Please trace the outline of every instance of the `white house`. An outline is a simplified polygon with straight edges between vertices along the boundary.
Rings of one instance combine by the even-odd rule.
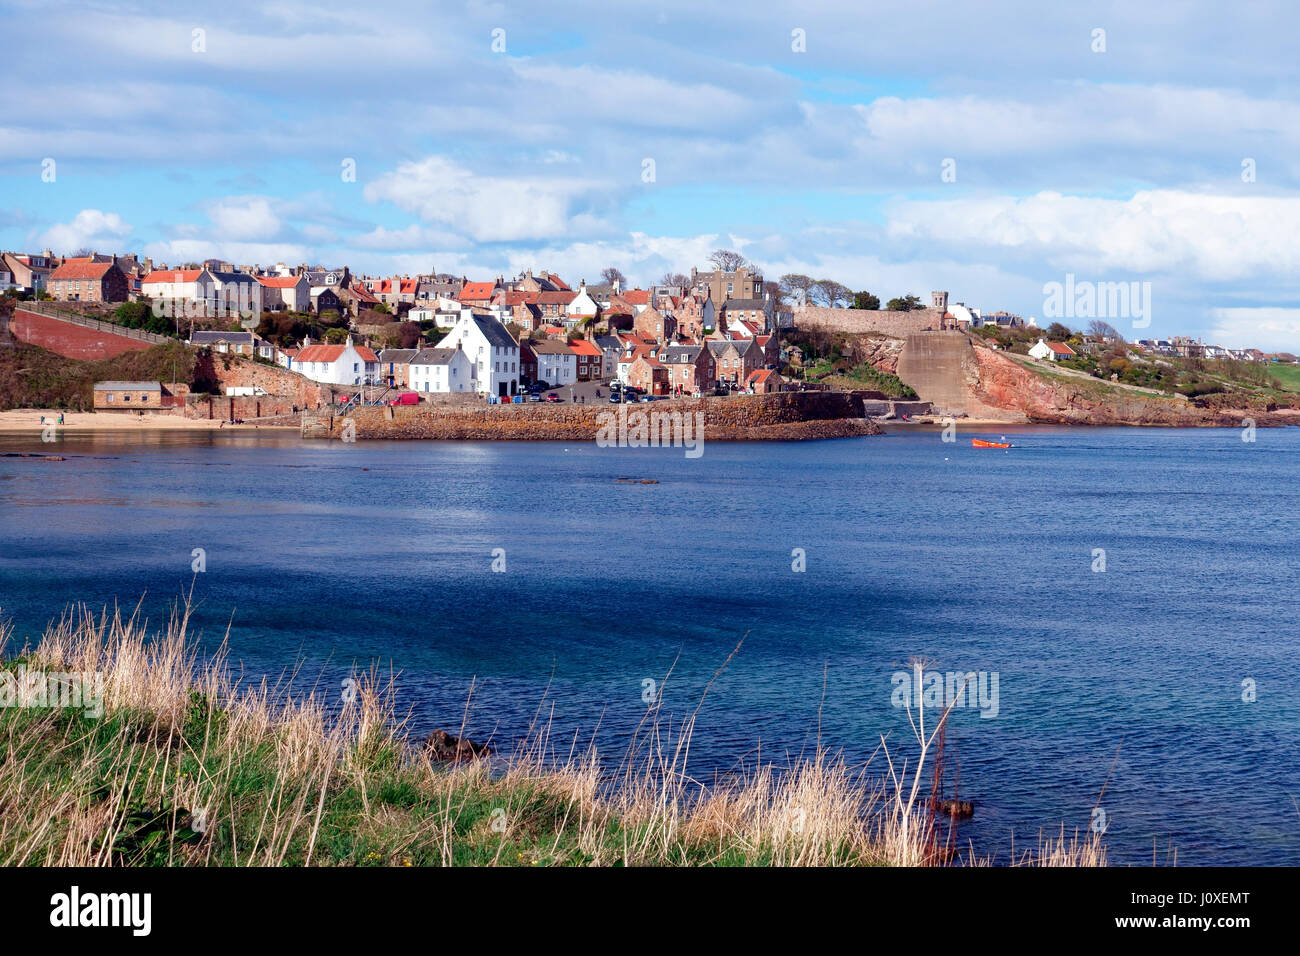
[[[277,311],[287,309],[291,311],[309,311],[311,307],[310,294],[311,287],[304,276],[279,275],[275,276],[260,276],[256,278],[262,289],[263,309]]]
[[[350,335],[344,345],[305,345],[293,359],[291,369],[314,381],[330,384],[347,385],[373,384],[378,380],[379,362],[377,355],[367,347],[354,345]]]
[[[171,269],[152,271],[141,280],[141,288],[143,293],[155,299],[189,302],[206,302],[212,299],[215,283],[206,269]]]
[[[1036,344],[1030,348],[1028,354],[1032,357],[1042,360],[1055,361],[1074,358],[1076,354],[1071,347],[1063,343],[1048,343],[1041,337]]]
[[[548,338],[534,343],[531,347],[537,358],[537,380],[546,382],[551,387],[567,385],[577,381],[577,356],[567,343],[561,340]]]
[[[477,315],[465,308],[450,331],[436,346],[440,349],[449,348],[463,350],[473,365],[475,388],[478,392],[498,396],[512,395],[517,392],[520,372],[518,344],[500,322],[490,317]]]
[[[566,307],[566,324],[573,325],[580,322],[586,318],[592,318],[599,314],[600,306],[587,290],[584,279],[576,296]]]
[[[476,390],[475,367],[463,350],[450,348],[426,348],[419,350],[409,363],[409,386],[411,390],[420,393],[435,393],[468,392]]]
[[[250,308],[255,312],[261,312],[263,308],[262,286],[252,274],[241,272],[227,272],[215,270],[207,270],[213,281],[215,298],[214,305],[228,310],[234,308],[246,309]]]
[[[216,271],[204,268],[190,270],[180,269],[152,271],[141,280],[141,291],[152,299],[178,302],[201,314],[214,316],[248,312],[259,313],[263,310],[262,284],[249,273]]]

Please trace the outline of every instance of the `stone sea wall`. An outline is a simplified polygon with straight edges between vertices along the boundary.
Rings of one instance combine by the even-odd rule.
[[[694,425],[697,413],[704,415],[705,441],[800,440],[880,434],[880,428],[864,417],[863,398],[852,393],[808,392],[733,397],[673,400],[631,405],[453,405],[356,408],[347,418],[335,418],[327,412],[306,412],[303,418],[303,437],[341,437],[345,421],[354,420],[356,440],[460,440],[579,441],[595,440],[603,427],[617,426],[621,420],[628,430],[666,420],[649,416],[681,415]]]

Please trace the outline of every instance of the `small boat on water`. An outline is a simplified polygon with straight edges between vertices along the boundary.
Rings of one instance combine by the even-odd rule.
[[[1012,445],[1007,442],[995,442],[972,438],[971,441],[972,446],[978,448],[1008,448]]]

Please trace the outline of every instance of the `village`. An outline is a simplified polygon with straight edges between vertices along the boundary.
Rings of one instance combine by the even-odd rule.
[[[773,282],[736,251],[716,249],[707,268],[663,275],[660,282],[637,288],[612,266],[591,284],[542,269],[480,281],[439,272],[381,277],[354,273],[347,267],[241,265],[215,260],[171,266],[138,256],[95,253],[59,257],[48,249],[39,254],[0,253],[0,287],[11,306],[4,335],[77,359],[97,359],[167,343],[185,343],[213,372],[184,381],[108,378],[94,382],[93,410],[106,413],[173,414],[231,422],[289,416],[326,407],[346,409],[367,405],[619,403],[849,389],[874,400],[930,402],[907,411],[1001,417],[961,382],[975,364],[971,344],[1133,387],[1184,388],[1188,381],[1161,369],[1175,359],[1294,366],[1295,355],[1223,347],[1180,336],[1129,342],[1106,321],[1080,329],[967,305],[935,290],[928,304],[909,294],[882,305],[877,297],[830,281],[788,274]],[[287,372],[290,378],[258,377],[242,365],[232,374],[231,357]],[[866,344],[896,341],[894,355],[860,354]],[[895,417],[891,404],[875,413]]]

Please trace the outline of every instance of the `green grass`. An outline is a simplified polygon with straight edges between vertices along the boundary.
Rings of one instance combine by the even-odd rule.
[[[507,755],[452,764],[433,763],[392,712],[391,689],[364,675],[356,699],[341,703],[238,684],[220,653],[202,662],[186,635],[187,607],[160,634],[146,635],[138,621],[114,615],[68,617],[50,626],[34,650],[3,660],[7,631],[0,626],[0,671],[33,670],[102,674],[104,691],[100,715],[70,708],[0,706],[0,865],[423,866],[628,866],[925,865],[939,863],[936,820],[916,802],[916,786],[929,778],[925,742],[918,753],[890,757],[890,766],[909,769],[889,785],[820,751],[779,770],[764,765],[726,784],[704,790],[685,769],[694,716],[661,733],[654,707],[621,762],[608,769],[593,752],[556,757],[545,726]],[[1063,837],[1017,863],[1104,864],[1104,848],[1095,839],[1065,843]]]
[[[1268,366],[1269,374],[1282,385],[1284,390],[1291,392],[1300,392],[1300,365],[1273,363]]]

